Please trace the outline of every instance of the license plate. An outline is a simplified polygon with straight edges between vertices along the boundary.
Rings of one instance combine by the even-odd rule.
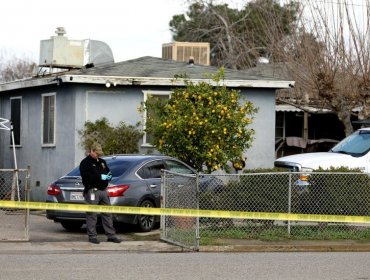
[[[70,200],[84,200],[84,197],[82,192],[71,192],[70,196]]]

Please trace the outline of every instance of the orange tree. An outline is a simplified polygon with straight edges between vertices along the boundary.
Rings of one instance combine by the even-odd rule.
[[[211,82],[202,81],[198,83],[185,79],[185,87],[177,88],[172,92],[170,99],[166,100],[149,97],[141,108],[147,110],[146,131],[152,138],[151,142],[161,153],[179,158],[199,171],[211,172],[220,168],[227,168],[227,161],[236,162],[241,158],[243,151],[250,147],[253,140],[254,130],[248,127],[257,111],[251,102],[241,97],[239,91],[229,89],[224,85],[220,85],[225,76],[222,67],[218,73],[212,76]]]

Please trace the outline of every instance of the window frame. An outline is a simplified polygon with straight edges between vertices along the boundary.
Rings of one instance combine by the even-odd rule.
[[[171,97],[171,92],[169,91],[155,91],[149,90],[151,91],[145,91],[145,90],[143,91],[144,97],[143,95],[144,104],[147,100],[149,95],[156,96],[168,96],[168,99],[172,98]],[[145,132],[146,126],[147,114],[147,110],[145,110],[143,116],[143,132],[144,130],[143,138],[143,142],[142,147],[154,147],[153,145],[147,142],[147,133]]]
[[[54,147],[56,144],[56,93],[54,92],[52,93],[45,93],[41,95],[42,97],[42,101],[41,120],[41,143],[42,147]],[[47,143],[44,138],[45,134],[44,132],[45,128],[45,106],[46,98],[50,98],[53,97],[53,104],[52,104],[54,108],[52,112],[53,112],[53,117],[52,124],[53,128],[51,134],[50,131],[48,132],[49,138]],[[49,125],[51,120],[50,114],[51,115],[50,107],[49,105],[48,121]],[[50,136],[52,133],[52,141],[50,141]],[[48,126],[48,130],[51,130],[50,126],[49,128]]]

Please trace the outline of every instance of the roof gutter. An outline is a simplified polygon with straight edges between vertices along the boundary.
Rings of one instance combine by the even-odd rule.
[[[24,88],[49,85],[53,84],[70,83],[93,84],[103,84],[108,87],[111,85],[115,86],[122,85],[159,86],[186,86],[184,79],[165,78],[145,77],[136,77],[108,76],[74,75],[62,74],[64,75],[58,75],[39,78],[32,78],[0,84],[0,92]],[[281,89],[294,87],[295,83],[294,81],[275,80],[224,80],[221,84],[228,87],[253,88],[272,88]],[[214,81],[210,79],[189,79],[195,83],[198,83],[204,81],[216,85]]]

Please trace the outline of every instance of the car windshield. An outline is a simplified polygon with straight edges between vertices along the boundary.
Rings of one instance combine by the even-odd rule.
[[[344,139],[332,148],[331,151],[332,152],[348,154],[354,156],[361,156],[367,153],[370,149],[370,131],[366,130],[359,130]]]
[[[109,159],[106,159],[107,164],[109,168],[112,173],[113,177],[118,177],[125,173],[128,169],[134,162],[129,160],[125,160],[113,158]],[[80,177],[79,165],[71,171],[64,176],[66,177]]]

